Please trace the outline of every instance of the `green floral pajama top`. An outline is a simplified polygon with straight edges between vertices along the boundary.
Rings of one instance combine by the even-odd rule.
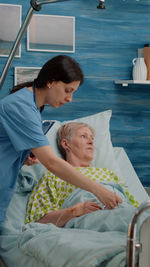
[[[66,197],[68,197],[77,187],[68,183],[57,177],[53,174],[51,172],[47,171],[34,187],[29,199],[27,207],[27,211],[25,223],[34,222],[38,220],[51,211],[60,209]],[[94,181],[111,182],[120,184],[124,190],[125,194],[131,205],[135,206],[136,208],[139,204],[135,199],[133,195],[130,194],[127,188],[120,180],[112,171],[105,168],[87,167],[80,167],[75,169],[79,171],[79,172],[85,175],[90,179]]]

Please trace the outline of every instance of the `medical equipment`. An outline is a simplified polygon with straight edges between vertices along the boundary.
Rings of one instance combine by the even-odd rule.
[[[105,5],[104,4],[105,0],[100,0],[99,3],[100,4],[96,7],[99,9],[105,9]]]
[[[141,204],[137,209],[135,213],[132,218],[128,228],[127,250],[127,266],[130,267],[135,267],[136,265],[136,259],[137,255],[135,254],[138,254],[138,261],[139,267],[149,267],[150,259],[149,249],[150,245],[150,228],[149,230],[150,217],[147,217],[143,222],[140,228],[139,240],[137,240],[137,225],[141,217],[145,211],[150,209],[150,200]]]
[[[46,136],[47,133],[53,125],[55,123],[52,121],[45,120],[47,121],[43,121],[42,126],[43,131]],[[30,155],[32,159],[34,156],[34,155],[31,151]]]
[[[7,73],[10,67],[12,62],[15,55],[15,53],[20,43],[27,28],[34,12],[35,11],[39,11],[41,10],[41,6],[44,4],[52,3],[56,2],[67,1],[65,0],[45,0],[41,1],[31,0],[30,2],[31,6],[28,11],[23,24],[22,25],[19,31],[15,41],[11,50],[7,61],[2,72],[0,79],[0,89],[2,88],[4,81],[7,75]]]

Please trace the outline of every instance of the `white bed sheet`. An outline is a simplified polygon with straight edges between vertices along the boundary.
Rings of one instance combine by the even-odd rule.
[[[125,148],[119,147],[114,147],[114,151],[117,162],[120,169],[120,179],[125,183],[123,184],[127,185],[130,192],[131,193],[135,196],[136,200],[141,204],[141,203],[146,201],[150,199],[150,198],[139,179],[132,165],[130,160],[127,155],[127,154],[124,149]]]

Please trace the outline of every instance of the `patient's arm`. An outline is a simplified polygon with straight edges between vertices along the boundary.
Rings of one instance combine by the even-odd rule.
[[[101,209],[101,208],[97,203],[93,202],[81,202],[71,207],[65,209],[54,211],[52,211],[45,215],[40,219],[36,222],[45,224],[48,223],[52,223],[59,227],[63,227],[69,220],[75,217],[78,217],[91,212]]]

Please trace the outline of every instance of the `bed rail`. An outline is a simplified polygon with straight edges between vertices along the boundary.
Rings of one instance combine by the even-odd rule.
[[[138,221],[141,216],[146,210],[150,209],[150,200],[148,200],[140,205],[137,209],[130,222],[128,228],[127,248],[127,267],[135,267],[136,265],[136,261],[135,263],[136,258],[136,254],[138,251],[139,255],[142,250],[142,244],[139,238],[139,242],[136,241],[137,225]],[[144,223],[147,219],[143,222]]]

